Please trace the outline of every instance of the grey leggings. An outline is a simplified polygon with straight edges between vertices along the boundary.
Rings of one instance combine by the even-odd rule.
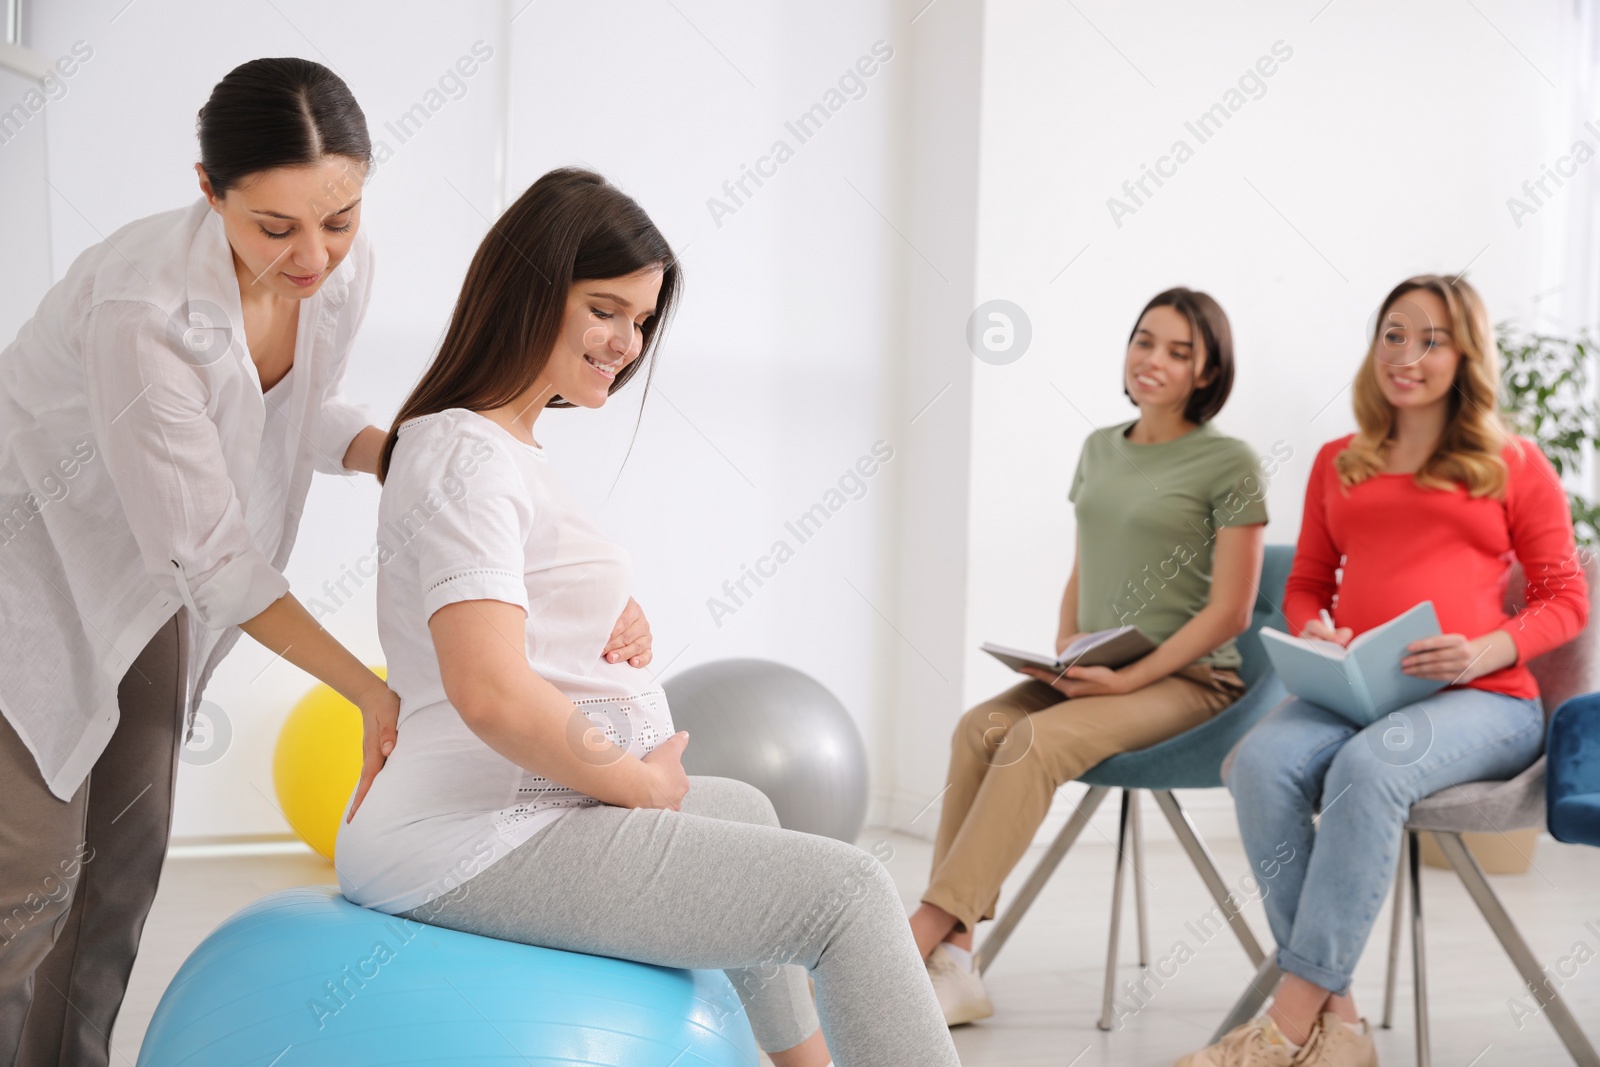
[[[948,1067],[959,1063],[894,884],[879,861],[851,844],[781,829],[768,798],[752,786],[726,778],[694,776],[681,812],[596,805],[572,811],[464,883],[460,889],[402,914],[406,918],[472,933],[553,948],[683,968],[724,969],[744,1004],[757,1042],[768,1053],[795,1047],[814,1033],[819,1021],[807,986],[806,971],[813,977],[824,1036],[837,1067]]]

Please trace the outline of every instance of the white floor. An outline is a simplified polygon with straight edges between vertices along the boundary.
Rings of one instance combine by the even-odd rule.
[[[1118,1030],[1106,1034],[1097,1029],[1107,929],[1112,847],[1096,839],[1078,844],[987,976],[997,1015],[954,1032],[961,1059],[968,1067],[1084,1067],[1165,1064],[1204,1042],[1252,972],[1242,951],[1226,931],[1204,941],[1187,927],[1210,909],[1204,889],[1175,842],[1154,840],[1146,846],[1152,964],[1172,957],[1180,939],[1195,953],[1166,980]],[[1515,972],[1452,872],[1428,870],[1425,877],[1434,1064],[1440,1067],[1524,1067],[1570,1063],[1546,1019],[1526,1017],[1519,1028],[1511,1003],[1531,1003]],[[222,919],[255,898],[293,885],[333,883],[333,870],[317,856],[304,855],[169,860],[113,1039],[115,1064],[131,1066],[161,992],[191,949]],[[1565,846],[1546,838],[1540,841],[1533,872],[1490,879],[1541,962],[1559,979],[1570,975],[1561,992],[1594,1041],[1600,1042],[1600,964],[1589,963],[1600,956],[1600,850]],[[886,840],[895,850],[888,862],[909,909],[924,886],[931,846],[915,838],[869,830],[860,843],[868,849]],[[1389,1066],[1412,1063],[1409,959],[1405,954],[1394,1030],[1379,1032],[1379,1057]],[[1380,1013],[1387,921],[1386,910],[1356,977],[1356,998],[1375,1023]],[[1237,841],[1219,837],[1210,841],[1225,879],[1233,885],[1246,868]],[[1122,982],[1138,978],[1130,896],[1124,919]],[[1246,911],[1259,939],[1267,940],[1265,920],[1258,905]],[[1010,896],[1035,860],[1029,857],[1006,889]]]

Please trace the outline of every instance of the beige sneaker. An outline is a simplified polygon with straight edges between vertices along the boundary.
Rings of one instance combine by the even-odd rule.
[[[957,963],[941,944],[935,948],[926,962],[931,981],[947,1025],[953,1027],[993,1016],[993,1007],[979,974]]]
[[[1292,1062],[1299,1067],[1379,1067],[1370,1026],[1364,1017],[1361,1021],[1361,1031],[1357,1033],[1332,1013],[1323,1013],[1314,1025],[1306,1043]]]
[[[1289,1044],[1270,1017],[1263,1015],[1231,1030],[1216,1043],[1184,1057],[1177,1062],[1176,1067],[1289,1067],[1300,1062],[1293,1053]]]

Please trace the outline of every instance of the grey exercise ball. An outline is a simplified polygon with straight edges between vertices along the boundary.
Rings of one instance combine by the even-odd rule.
[[[855,843],[864,824],[868,800],[867,750],[849,712],[826,687],[800,671],[779,663],[757,659],[730,659],[710,662],[683,671],[662,682],[675,728],[691,734],[682,762],[687,774],[729,777],[754,785],[769,797],[783,827]]]

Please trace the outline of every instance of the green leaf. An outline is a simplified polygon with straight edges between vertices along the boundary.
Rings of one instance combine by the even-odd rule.
[[[1524,332],[1508,321],[1496,325],[1497,346],[1501,362],[1502,413],[1511,429],[1533,440],[1560,476],[1580,470],[1585,447],[1600,448],[1600,401],[1593,396],[1589,385],[1595,342],[1586,335],[1569,338]],[[1600,504],[1569,490],[1569,506],[1578,544],[1592,548],[1600,542]]]

